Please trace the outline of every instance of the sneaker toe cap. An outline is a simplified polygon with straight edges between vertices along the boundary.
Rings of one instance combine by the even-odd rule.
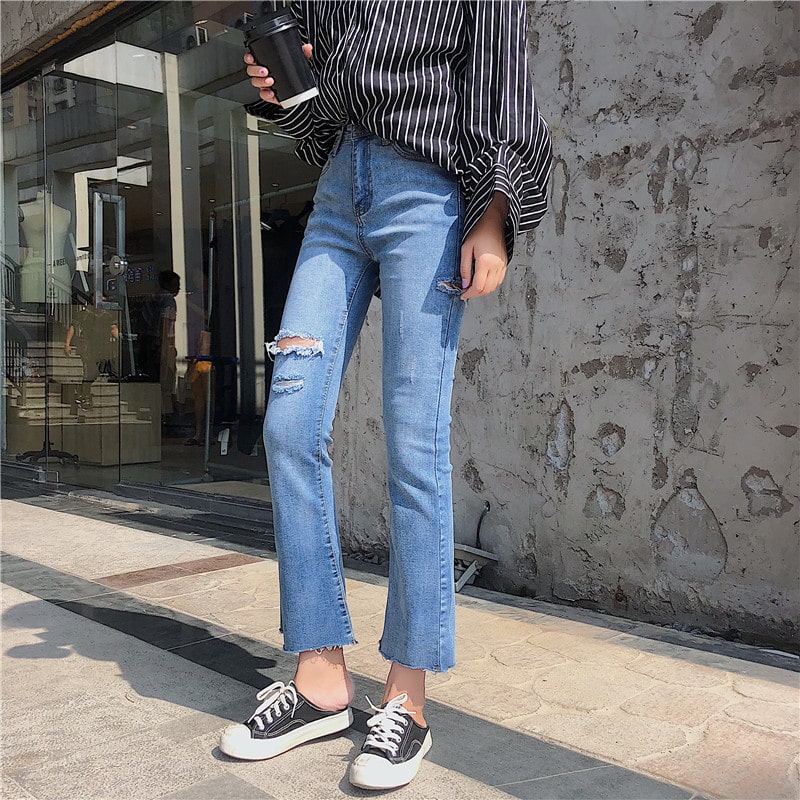
[[[387,772],[391,772],[392,766],[388,760],[375,754],[361,753],[352,761],[350,769],[350,781],[356,785],[369,787],[386,783],[388,778]]]
[[[243,749],[248,750],[251,744],[251,733],[248,727],[243,724],[235,724],[227,727],[221,735],[219,745],[220,748],[225,754],[236,757],[240,757]]]

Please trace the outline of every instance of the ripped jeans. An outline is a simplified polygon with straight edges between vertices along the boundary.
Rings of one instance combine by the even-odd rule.
[[[347,127],[323,170],[276,341],[267,346],[276,361],[264,427],[280,578],[281,616],[285,652],[296,652],[355,643],[346,596],[328,445],[342,378],[378,283],[381,289],[383,422],[386,440],[390,507],[389,586],[380,651],[387,660],[412,668],[443,672],[454,665],[453,513],[449,454],[450,406],[458,340],[464,304],[460,299],[460,244],[463,220],[462,198],[455,176],[357,128]],[[307,340],[302,346],[280,343],[293,336]]]

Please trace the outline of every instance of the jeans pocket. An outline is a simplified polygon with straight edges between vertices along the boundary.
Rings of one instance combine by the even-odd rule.
[[[424,162],[429,161],[429,159],[404,145],[401,145],[395,142],[392,142],[392,146],[396,153],[402,157],[411,161]]]

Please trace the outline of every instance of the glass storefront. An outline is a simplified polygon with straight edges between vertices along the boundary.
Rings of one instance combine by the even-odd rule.
[[[261,432],[271,368],[264,346],[276,334],[319,171],[294,157],[294,141],[272,126],[247,115],[242,106],[256,95],[243,72],[241,26],[273,3],[233,2],[160,3],[112,37],[75,51],[37,77],[2,93],[4,218],[3,245],[4,329],[3,458],[57,469],[60,482],[106,488],[120,482],[171,486],[267,500],[268,482]]]

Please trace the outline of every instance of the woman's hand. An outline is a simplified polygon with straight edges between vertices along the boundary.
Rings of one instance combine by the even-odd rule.
[[[507,253],[505,243],[505,226],[508,210],[508,201],[505,194],[496,191],[487,209],[467,236],[461,249],[461,271],[462,285],[465,290],[459,297],[465,301],[475,297],[487,295],[495,291],[505,277],[507,265]]]
[[[251,83],[255,88],[259,89],[259,96],[262,101],[280,105],[280,101],[276,97],[272,87],[274,83],[274,79],[269,76],[269,71],[264,67],[257,64],[251,53],[245,52],[243,59],[247,65],[247,73],[251,79]],[[305,44],[302,49],[307,59],[311,60],[312,54],[312,44]]]

